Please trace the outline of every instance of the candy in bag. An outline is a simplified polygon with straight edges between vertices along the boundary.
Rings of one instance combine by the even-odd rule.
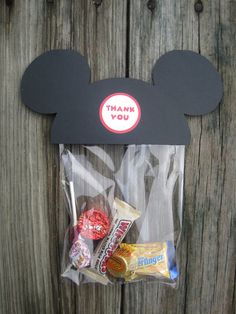
[[[184,146],[150,145],[128,145],[124,148],[109,145],[105,146],[81,146],[77,152],[72,154],[68,149],[62,152],[61,158],[65,174],[63,182],[67,206],[71,220],[70,229],[66,238],[63,262],[63,276],[68,277],[77,283],[96,281],[105,284],[119,282],[128,282],[143,279],[157,278],[167,283],[176,284],[178,273],[175,253],[180,233],[182,218],[183,175],[184,163]],[[125,273],[117,270],[119,265],[127,269]],[[137,266],[142,263],[142,267]]]

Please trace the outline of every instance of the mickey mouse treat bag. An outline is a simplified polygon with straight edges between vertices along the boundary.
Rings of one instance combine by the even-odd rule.
[[[102,284],[119,283],[156,279],[175,286],[179,276],[177,252],[182,222],[182,207],[185,145],[190,142],[190,134],[185,115],[200,115],[213,111],[219,104],[223,92],[221,79],[215,68],[207,59],[192,51],[172,51],[165,54],[156,63],[152,72],[153,81],[152,85],[140,80],[126,78],[108,79],[90,83],[90,70],[85,58],[75,51],[65,50],[54,50],[45,53],[34,60],[26,70],[22,78],[21,87],[22,100],[26,106],[39,113],[55,115],[50,136],[53,144],[60,144],[60,154],[64,172],[62,183],[71,224],[66,232],[62,262],[62,276],[69,278],[78,284],[85,282],[98,282]],[[70,151],[67,144],[75,144]]]

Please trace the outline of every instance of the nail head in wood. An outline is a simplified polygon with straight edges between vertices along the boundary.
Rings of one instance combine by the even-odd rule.
[[[156,7],[156,0],[149,0],[147,4],[148,9],[152,11],[154,11]]]
[[[195,11],[199,14],[199,13],[203,12],[203,5],[202,1],[197,1],[196,3],[195,1],[194,7]]]
[[[102,0],[93,0],[93,4],[97,7],[98,7],[102,4]]]
[[[12,4],[13,4],[14,0],[6,0],[6,5],[10,7]]]

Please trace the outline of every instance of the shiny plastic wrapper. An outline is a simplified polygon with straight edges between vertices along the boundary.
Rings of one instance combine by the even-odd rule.
[[[64,170],[62,182],[70,223],[65,236],[62,263],[62,276],[70,279],[78,284],[90,282],[98,282],[105,285],[119,283],[128,283],[140,280],[157,280],[176,287],[178,283],[179,272],[178,267],[178,246],[182,223],[182,209],[185,146],[163,145],[109,145],[91,146],[75,145],[71,151],[61,146],[61,164]]]

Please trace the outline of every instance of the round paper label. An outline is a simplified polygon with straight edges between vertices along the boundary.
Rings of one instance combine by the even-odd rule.
[[[141,110],[137,100],[133,97],[127,94],[123,93],[115,93],[105,98],[101,104],[99,113],[101,122],[105,128],[112,132],[120,134],[121,133],[126,133],[132,131],[138,124],[140,120],[141,114]]]

